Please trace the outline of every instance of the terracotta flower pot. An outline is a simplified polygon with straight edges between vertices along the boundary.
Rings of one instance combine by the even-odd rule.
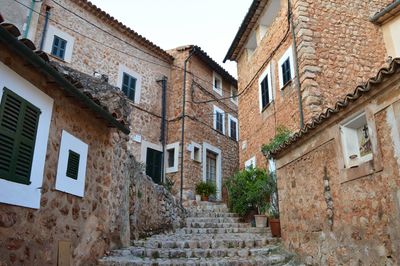
[[[267,216],[265,215],[254,215],[255,219],[256,225],[257,228],[261,228],[266,227],[267,223]]]
[[[281,235],[280,220],[278,219],[272,219],[272,217],[269,221],[270,226],[272,235],[274,237],[280,237]]]
[[[209,200],[209,196],[201,195],[201,200],[204,201],[208,201]]]

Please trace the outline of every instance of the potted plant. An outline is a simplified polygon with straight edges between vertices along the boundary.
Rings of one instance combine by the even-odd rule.
[[[201,182],[197,184],[195,189],[197,194],[201,196],[201,200],[204,201],[208,201],[210,195],[216,194],[216,185],[210,182]]]
[[[265,215],[267,208],[268,205],[266,203],[258,206],[257,205],[258,214],[256,215],[254,215],[256,227],[261,228],[261,227],[265,227],[267,226],[267,222],[268,218],[266,214]]]
[[[238,213],[241,217],[245,217],[254,210],[257,210],[258,215],[254,215],[256,222],[256,226],[259,227],[266,226],[266,222],[267,216],[265,216],[266,207],[270,196],[270,182],[268,181],[270,177],[264,169],[255,168],[251,167],[251,168],[239,171],[232,176],[228,178],[224,185],[227,187],[229,198],[228,204],[232,212]]]
[[[273,237],[280,237],[281,235],[281,231],[279,215],[278,193],[277,188],[276,177],[272,174],[272,177],[270,181],[271,193],[271,200],[267,207],[267,209],[269,220],[269,224],[271,229],[271,233]]]

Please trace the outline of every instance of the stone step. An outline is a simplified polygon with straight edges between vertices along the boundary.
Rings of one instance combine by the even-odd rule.
[[[194,211],[196,212],[188,212],[188,218],[192,218],[199,217],[203,218],[210,217],[239,217],[239,215],[235,213],[225,212],[209,212],[211,211],[205,212],[198,212]]]
[[[261,234],[265,234],[270,233],[270,229],[266,227],[262,228],[251,227],[249,228],[183,228],[176,230],[177,235],[178,234],[221,234],[242,233],[248,233]]]
[[[205,239],[211,240],[218,239],[216,240],[233,239],[245,240],[250,239],[255,240],[267,238],[271,238],[271,234],[269,232],[262,234],[258,233],[244,232],[242,233],[232,233],[226,234],[222,233],[210,234],[194,234],[174,233],[158,235],[153,236],[144,240],[133,241],[134,243],[138,242],[155,241],[167,241],[200,240],[207,240]]]
[[[179,258],[175,259],[171,258],[145,258],[133,256],[126,256],[110,257],[104,258],[99,261],[99,265],[104,266],[147,266],[162,265],[187,266],[185,265],[194,266],[213,266],[217,265],[222,266],[267,266],[271,265],[278,266],[283,266],[290,262],[292,256],[285,254],[274,254],[270,255],[262,255],[247,257],[242,257],[236,256],[220,258]]]
[[[186,223],[239,223],[240,218],[238,217],[216,217],[195,217],[193,218],[191,217],[186,219]]]
[[[195,249],[199,248],[203,249],[226,248],[252,248],[263,247],[267,245],[274,245],[279,243],[279,239],[268,237],[255,237],[251,238],[247,238],[243,239],[237,238],[213,239],[198,239],[176,240],[150,239],[146,241],[134,241],[134,247],[158,248],[181,249]]]
[[[201,222],[189,222],[186,224],[188,228],[250,228],[252,224],[248,223],[217,223],[209,222],[211,223]]]
[[[275,251],[280,247],[272,245],[261,248],[242,248],[238,249],[230,248],[200,249],[173,249],[136,247],[132,247],[125,249],[118,250],[111,252],[110,256],[129,256],[153,258],[204,258],[227,257],[231,257],[235,256],[242,257],[246,257],[264,255],[269,255]]]

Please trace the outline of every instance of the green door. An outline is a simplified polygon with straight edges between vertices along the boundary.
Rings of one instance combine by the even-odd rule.
[[[146,174],[151,177],[154,182],[158,184],[161,184],[161,172],[162,152],[149,148],[147,148],[146,165]]]

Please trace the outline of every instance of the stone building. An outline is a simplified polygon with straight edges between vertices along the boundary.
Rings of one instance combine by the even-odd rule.
[[[170,121],[168,125],[167,167],[166,174],[175,182],[176,194],[180,194],[181,170],[181,162],[178,158],[180,151],[182,119],[174,119],[182,113],[182,87],[184,76],[184,63],[187,59],[187,75],[185,89],[186,95],[185,114],[183,173],[183,193],[186,198],[194,198],[195,185],[201,181],[211,181],[216,183],[217,191],[216,200],[226,199],[223,194],[223,180],[234,173],[238,168],[238,153],[239,125],[237,117],[237,98],[233,97],[237,94],[237,80],[226,71],[212,59],[198,46],[188,45],[168,51],[175,57],[174,63],[175,67],[172,72],[171,89],[168,95],[168,99],[174,99],[169,102],[168,115]],[[174,160],[170,159],[174,155]]]
[[[279,0],[254,0],[251,5],[227,53],[225,60],[232,60],[238,63],[240,142],[240,167],[252,164],[264,166],[266,161],[260,150],[263,144],[267,143],[275,135],[277,126],[283,125],[293,131],[297,130],[304,124],[327,107],[331,106],[343,96],[352,91],[354,87],[373,74],[385,64],[388,54],[385,44],[384,32],[388,32],[370,21],[372,14],[394,1],[388,0],[363,1],[359,0],[346,2],[321,0],[315,1],[295,0],[291,1]],[[398,1],[393,2],[397,5]]]
[[[124,93],[102,80],[64,66],[56,62],[50,62],[47,54],[36,50],[35,45],[27,39],[17,39],[20,35],[18,27],[4,22],[0,15],[0,64],[1,86],[0,120],[0,203],[0,264],[41,265],[91,265],[108,250],[129,245],[130,240],[162,230],[171,229],[180,225],[184,212],[178,203],[166,189],[153,183],[143,172],[127,147],[129,130],[127,120],[131,110]]]
[[[86,0],[44,0],[41,6],[37,29],[35,35],[35,43],[37,47],[48,53],[52,60],[74,69],[92,76],[99,77],[106,81],[111,85],[121,89],[127,97],[127,104],[133,109],[129,119],[130,134],[129,147],[137,160],[155,167],[147,169],[147,173],[159,183],[161,182],[161,173],[158,173],[161,168],[154,170],[153,168],[158,166],[159,162],[153,162],[160,157],[152,157],[153,153],[158,152],[153,148],[162,145],[160,137],[162,117],[162,80],[165,80],[165,86],[169,87],[167,83],[170,76],[173,57],[165,51]],[[26,10],[26,6],[19,6]],[[4,18],[8,21],[8,15]]]
[[[283,145],[271,153],[276,160],[282,231],[282,237],[285,245],[303,256],[308,264],[317,265],[400,265],[400,167],[399,163],[400,95],[400,58],[395,58],[388,67],[381,69],[374,78],[369,79],[364,85],[357,86],[353,92],[307,124]]]
[[[86,0],[46,0],[41,3],[40,8],[41,15],[36,23],[38,27],[30,27],[29,35],[34,35],[36,45],[48,53],[52,60],[83,73],[101,78],[111,85],[121,88],[128,98],[127,104],[132,108],[132,112],[128,119],[131,131],[130,136],[129,147],[136,159],[146,165],[146,172],[157,183],[163,183],[166,172],[176,179],[176,173],[180,170],[179,157],[180,127],[174,127],[180,124],[182,116],[178,113],[182,108],[170,111],[170,107],[181,101],[182,82],[178,81],[183,78],[183,60],[176,59],[170,54],[115,19]],[[185,131],[194,136],[187,140],[189,145],[193,141],[202,146],[203,142],[213,145],[214,153],[220,153],[219,148],[224,153],[232,151],[221,159],[217,156],[216,161],[221,163],[216,168],[217,180],[221,180],[221,175],[230,175],[236,168],[237,149],[234,142],[228,137],[222,137],[218,134],[204,134],[205,140],[196,132],[207,132],[189,124]],[[17,19],[18,14],[30,11],[28,3],[21,3],[18,8],[18,3],[4,5],[3,9],[21,10],[5,17],[6,21],[15,21],[23,25],[28,23],[23,19]],[[231,86],[236,87],[236,80],[206,55],[208,61],[217,71],[228,78],[224,95],[230,95]],[[229,100],[226,102],[233,111],[222,118],[226,120],[226,136],[230,135],[228,128],[232,120],[238,127],[237,116],[237,106]],[[213,75],[210,69],[208,73],[199,72],[200,79],[206,79],[212,82]],[[208,116],[202,108],[192,109],[192,116],[198,117],[197,111],[201,116]],[[208,117],[194,124],[199,124],[204,121],[213,127]],[[201,163],[195,163],[193,168],[199,168],[203,172]],[[188,160],[187,165],[191,165],[197,160]],[[185,154],[188,159],[191,155],[185,149]],[[209,115],[213,115],[214,109],[208,110]],[[193,180],[186,183],[193,187]],[[198,156],[203,157],[201,150]],[[31,33],[36,28],[36,34]],[[171,167],[167,165],[169,159]],[[197,176],[201,175],[200,171]]]

